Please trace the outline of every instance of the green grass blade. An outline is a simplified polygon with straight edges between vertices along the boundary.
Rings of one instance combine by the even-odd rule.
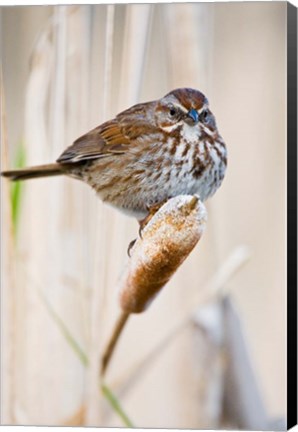
[[[88,358],[86,354],[80,346],[69,330],[64,322],[54,309],[42,292],[39,289],[39,293],[44,304],[47,310],[54,321],[70,346],[78,357],[82,364],[86,367],[88,366],[89,362]]]
[[[47,310],[52,318],[59,328],[62,334],[70,346],[76,354],[84,366],[87,367],[89,363],[88,357],[80,346],[75,339],[67,327],[64,322],[54,309],[40,289],[39,288],[39,293],[44,304]],[[131,428],[135,427],[121,406],[118,400],[108,387],[102,384],[101,389],[104,395],[109,402],[113,409],[123,422],[125,426]]]
[[[11,182],[11,198],[12,218],[13,230],[15,235],[17,234],[18,222],[19,221],[21,204],[22,199],[23,183],[19,181]],[[26,157],[25,153],[25,149],[23,145],[19,145],[17,150],[16,157],[14,165],[17,168],[23,168],[25,165]]]
[[[103,394],[109,402],[113,409],[118,415],[121,419],[126,427],[133,428],[134,428],[134,426],[132,422],[122,408],[118,400],[109,388],[109,387],[102,383],[101,388]]]

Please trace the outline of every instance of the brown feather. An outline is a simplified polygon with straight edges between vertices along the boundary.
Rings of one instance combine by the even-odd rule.
[[[62,164],[67,163],[75,163],[88,160],[106,157],[112,154],[117,155],[123,154],[133,145],[135,140],[141,136],[157,133],[157,128],[148,121],[148,112],[152,111],[155,105],[155,101],[145,104],[139,104],[117,115],[115,119],[108,121],[92,130],[86,134],[77,139],[72,145],[67,148],[57,160],[57,162]],[[144,105],[148,106],[149,111],[144,110]]]
[[[66,149],[58,159],[57,162],[62,163],[74,163],[80,161],[104,157],[112,153],[121,153],[125,151],[125,145],[129,145],[129,140],[124,136],[115,120],[112,120],[94,129],[77,139],[71,146]]]
[[[61,175],[65,173],[65,167],[64,167],[57,163],[49,164],[26,168],[22,169],[5,171],[1,172],[1,176],[8,178],[14,181],[21,180],[25,180],[34,178],[52,176]]]

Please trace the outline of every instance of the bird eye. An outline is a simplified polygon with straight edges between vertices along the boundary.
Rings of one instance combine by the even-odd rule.
[[[175,117],[177,115],[178,111],[174,106],[170,106],[169,111],[169,113],[171,117]]]
[[[206,110],[205,110],[201,113],[200,117],[202,121],[207,121],[209,116],[209,112]]]

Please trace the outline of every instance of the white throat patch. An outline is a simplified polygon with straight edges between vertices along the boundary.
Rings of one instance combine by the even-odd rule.
[[[191,126],[186,123],[183,123],[181,134],[182,138],[187,142],[192,143],[197,143],[199,140],[201,132],[201,128],[200,125],[197,125]]]

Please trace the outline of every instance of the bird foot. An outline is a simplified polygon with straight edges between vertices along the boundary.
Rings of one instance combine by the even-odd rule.
[[[139,229],[138,233],[140,238],[142,239],[142,232],[147,224],[149,223],[152,218],[167,200],[165,200],[161,202],[150,206],[147,206],[148,215],[143,219],[138,221],[139,223]],[[131,250],[135,244],[137,239],[134,239],[129,243],[127,251],[128,256],[131,257]]]
[[[139,221],[139,235],[141,239],[142,237],[142,232],[146,225],[149,223],[152,218],[157,212],[161,207],[167,200],[165,200],[163,201],[158,203],[150,206],[147,206],[148,215],[143,219]]]

